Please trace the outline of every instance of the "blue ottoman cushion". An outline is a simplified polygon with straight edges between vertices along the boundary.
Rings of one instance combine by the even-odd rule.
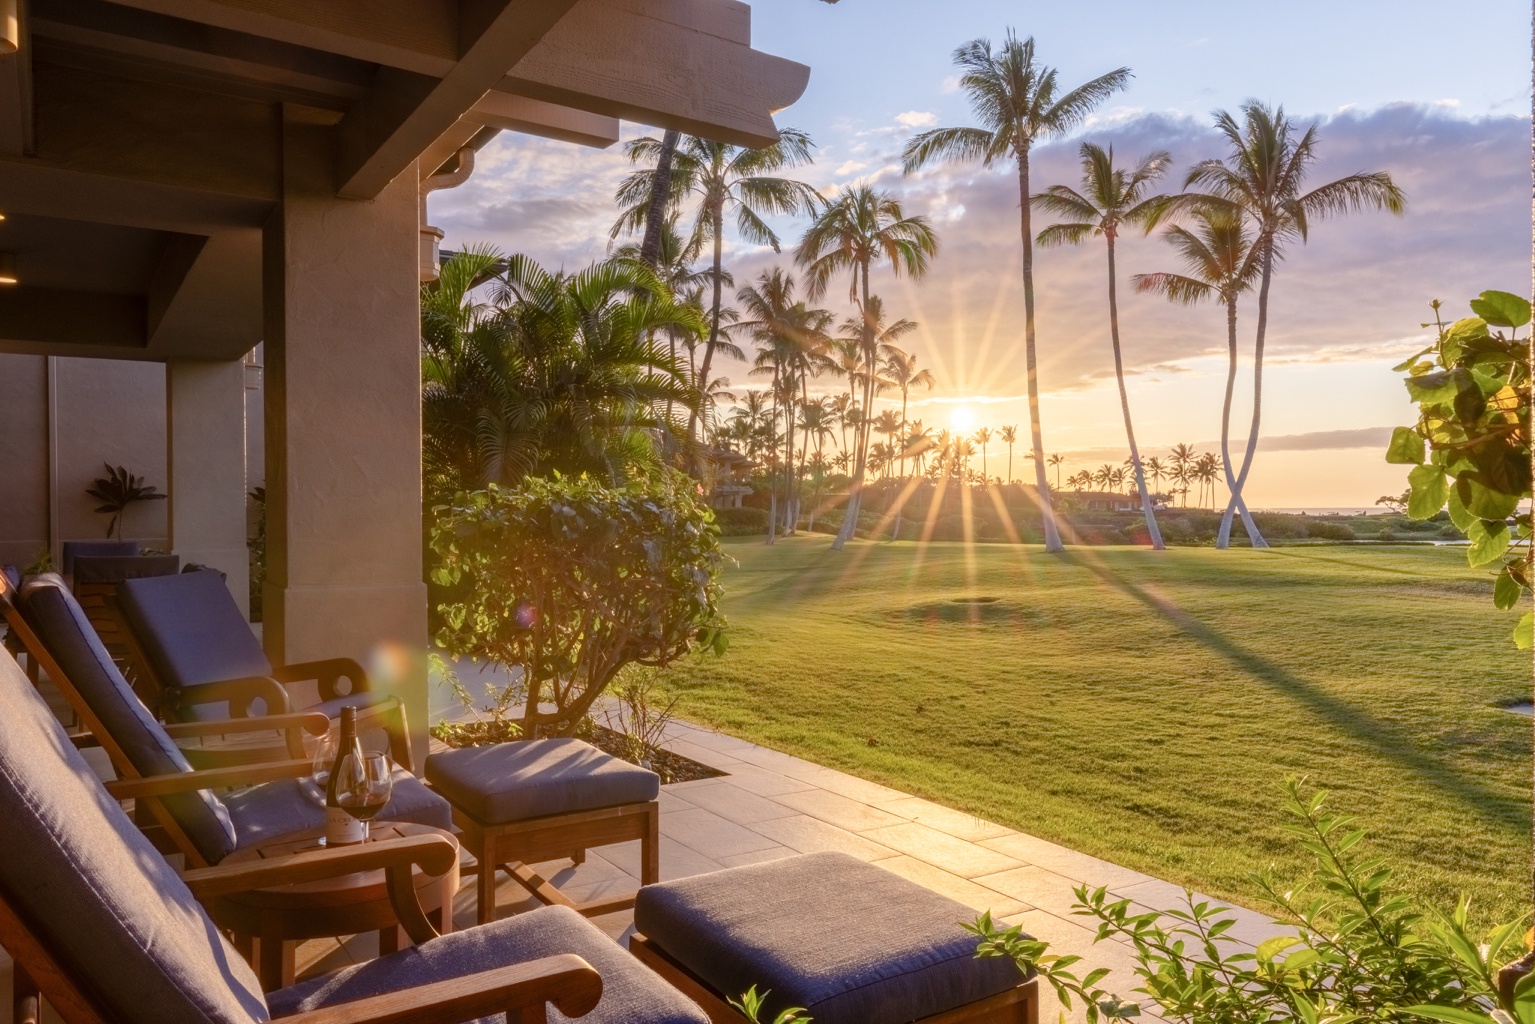
[[[661,781],[655,773],[612,756],[583,741],[569,738],[520,741],[445,751],[427,757],[424,776],[448,801],[484,825],[499,824],[545,816],[657,800]]]
[[[736,997],[752,986],[769,993],[767,1020],[790,1006],[804,1007],[816,1024],[904,1024],[966,1005],[1018,986],[1022,980],[1010,959],[975,959],[977,940],[960,925],[977,917],[972,909],[873,865],[841,853],[817,853],[724,870],[641,887],[635,907],[635,930],[725,997]]]

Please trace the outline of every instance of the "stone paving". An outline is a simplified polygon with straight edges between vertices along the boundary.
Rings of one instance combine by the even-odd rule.
[[[849,853],[914,881],[1050,942],[1055,952],[1081,954],[1090,965],[1112,969],[1103,986],[1127,1000],[1137,999],[1130,947],[1115,940],[1093,943],[1094,931],[1071,913],[1076,885],[1102,886],[1146,909],[1182,908],[1185,891],[1179,886],[856,777],[697,726],[673,722],[665,746],[727,774],[722,777],[667,785],[661,795],[661,870],[663,880],[802,853],[833,850]],[[582,866],[556,861],[537,868],[578,902],[636,890],[639,884],[639,847],[633,842],[592,851]],[[359,937],[338,949],[334,943],[310,943],[301,953],[300,970],[327,969],[372,953],[372,937]],[[1248,947],[1286,929],[1259,913],[1235,907],[1232,936]],[[502,914],[536,906],[509,880],[501,886]],[[632,923],[630,913],[595,919],[616,941],[625,942]],[[463,927],[474,924],[473,892],[461,892],[456,918]],[[1040,1020],[1053,1024],[1059,1008],[1052,993],[1045,992]],[[1080,1006],[1068,1017],[1081,1020]]]

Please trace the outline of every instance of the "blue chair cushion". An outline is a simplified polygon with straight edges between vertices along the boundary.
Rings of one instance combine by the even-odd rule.
[[[291,834],[323,827],[325,820],[324,796],[309,779],[271,782],[227,796],[224,801],[234,826],[236,848],[241,849],[269,844]],[[452,810],[448,802],[425,786],[419,779],[400,768],[395,768],[391,799],[379,816],[379,820],[416,823],[452,831]]]
[[[73,582],[77,585],[88,583],[118,583],[130,579],[153,576],[173,575],[180,571],[180,558],[176,554],[164,555],[132,555],[118,556],[96,555],[78,555],[74,562]]]
[[[635,907],[635,929],[720,993],[733,997],[753,986],[769,993],[770,1018],[789,1006],[803,1007],[817,1024],[902,1024],[961,1007],[1017,986],[1021,979],[1010,959],[975,959],[976,938],[960,926],[977,915],[970,908],[878,867],[841,853],[820,853],[729,869],[640,888]]]
[[[47,574],[27,580],[20,594],[21,613],[58,664],[69,683],[141,776],[172,774],[192,770],[187,759],[126,682],[79,605],[57,575]],[[225,806],[209,791],[166,796],[162,802],[209,864],[216,864],[236,848],[236,832]]]
[[[14,593],[19,591],[23,581],[23,576],[21,571],[15,566],[7,564],[0,567],[0,572],[4,577],[8,585],[8,589]]]
[[[61,572],[65,575],[72,575],[76,556],[130,556],[139,555],[141,548],[138,541],[120,541],[100,540],[98,541],[64,541],[62,545],[61,560]]]
[[[258,1024],[269,1019],[256,976],[226,941],[175,872],[108,795],[15,662],[0,657],[0,820],[6,833],[0,861],[0,891],[67,976],[81,987],[105,1019],[131,1024]]]
[[[450,802],[483,824],[497,824],[556,814],[657,800],[661,783],[657,774],[612,756],[583,741],[569,738],[511,742],[452,750],[428,755],[424,775]]]
[[[207,570],[130,580],[120,583],[117,593],[120,610],[159,680],[168,688],[183,688],[247,677],[272,675],[273,667],[218,572]]]
[[[578,1019],[581,1024],[708,1024],[709,1018],[695,1005],[648,970],[582,916],[567,907],[546,907],[461,932],[454,932],[412,948],[268,994],[268,1002],[274,1017],[281,1017],[559,954],[574,954],[584,958],[601,976],[604,985],[600,1002],[592,1012]],[[561,1023],[570,1019],[551,1010],[549,1021]],[[504,1014],[490,1019],[504,1023]]]

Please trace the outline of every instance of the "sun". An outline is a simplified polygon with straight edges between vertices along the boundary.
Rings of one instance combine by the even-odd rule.
[[[974,428],[976,421],[975,412],[967,405],[959,405],[954,407],[951,416],[951,425],[956,432],[967,433]]]

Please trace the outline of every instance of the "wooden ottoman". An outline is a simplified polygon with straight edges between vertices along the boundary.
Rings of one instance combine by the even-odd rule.
[[[563,738],[519,741],[433,753],[425,760],[425,778],[452,806],[462,845],[478,860],[478,923],[494,920],[497,870],[502,869],[544,904],[568,906],[590,917],[632,908],[634,895],[577,904],[529,868],[530,864],[569,856],[579,864],[587,849],[634,840],[641,841],[641,885],[659,881],[659,775],[607,754],[582,740]]]
[[[970,908],[864,861],[839,853],[819,853],[729,869],[644,887],[637,895],[631,953],[702,1006],[715,1024],[742,1024],[745,1019],[727,1004],[753,986],[767,997],[767,1021],[788,1007],[803,1007],[817,1024],[1037,1024],[1037,982],[1005,958],[975,959],[977,939],[960,925],[977,915]]]

